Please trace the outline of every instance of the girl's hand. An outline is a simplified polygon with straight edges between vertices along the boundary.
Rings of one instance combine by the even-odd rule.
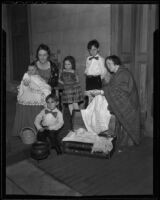
[[[64,84],[64,82],[60,80],[58,80],[59,83]]]
[[[38,130],[40,131],[38,132],[42,132],[46,129],[42,128]]]

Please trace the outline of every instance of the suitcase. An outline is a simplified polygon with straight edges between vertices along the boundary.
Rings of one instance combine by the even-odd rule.
[[[99,134],[99,137],[112,137],[113,139],[112,138],[113,149],[109,152],[106,153],[102,152],[93,152],[92,154],[92,150],[93,144],[91,143],[86,143],[74,141],[62,141],[62,150],[64,153],[71,154],[79,155],[84,156],[94,157],[101,158],[105,158],[110,159],[113,154],[115,150],[117,137],[115,132],[116,128],[115,130],[116,119],[114,115],[112,115],[109,124],[109,131],[108,129],[107,134],[104,132]],[[81,113],[79,110],[75,110],[73,113],[72,122],[72,129],[73,131],[79,128],[85,128],[85,125],[82,118]]]

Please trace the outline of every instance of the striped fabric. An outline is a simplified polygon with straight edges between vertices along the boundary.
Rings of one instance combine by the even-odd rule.
[[[77,103],[83,101],[83,96],[81,87],[79,82],[77,82],[75,73],[65,72],[64,71],[61,75],[61,79],[64,83],[64,89],[62,95],[62,103]]]

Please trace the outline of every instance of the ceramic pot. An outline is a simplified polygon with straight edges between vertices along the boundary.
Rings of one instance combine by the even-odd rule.
[[[35,142],[32,146],[31,151],[31,157],[36,160],[41,160],[47,158],[50,153],[50,148],[48,142],[40,141]]]

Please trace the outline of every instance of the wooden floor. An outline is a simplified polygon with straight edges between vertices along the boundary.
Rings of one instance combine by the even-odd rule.
[[[7,136],[9,139],[10,147],[8,152],[7,161],[7,165],[8,165],[21,159],[27,159],[31,162],[51,175],[56,179],[61,182],[72,188],[76,191],[80,193],[85,196],[90,195],[152,195],[153,191],[153,140],[150,138],[144,138],[141,144],[137,147],[131,147],[123,152],[116,151],[110,160],[97,158],[92,158],[83,156],[64,154],[58,157],[53,150],[47,159],[43,160],[38,163],[30,158],[30,147],[23,145],[19,139],[10,137],[10,132],[13,121],[15,109],[14,107],[16,98],[12,95],[8,93],[7,104]],[[61,136],[65,135],[70,127],[69,122],[66,122],[69,118],[65,112],[65,127]],[[12,103],[11,105],[10,100]]]
[[[69,186],[84,195],[130,195],[137,194],[141,195],[148,194],[152,194],[153,190],[152,169],[153,160],[152,159],[152,142],[149,138],[145,138],[140,146],[135,148],[131,148],[121,153],[116,152],[110,160],[97,158],[93,158],[81,156],[65,154],[57,157],[53,151],[46,161],[45,159],[39,163],[39,167],[52,175],[53,177]]]

